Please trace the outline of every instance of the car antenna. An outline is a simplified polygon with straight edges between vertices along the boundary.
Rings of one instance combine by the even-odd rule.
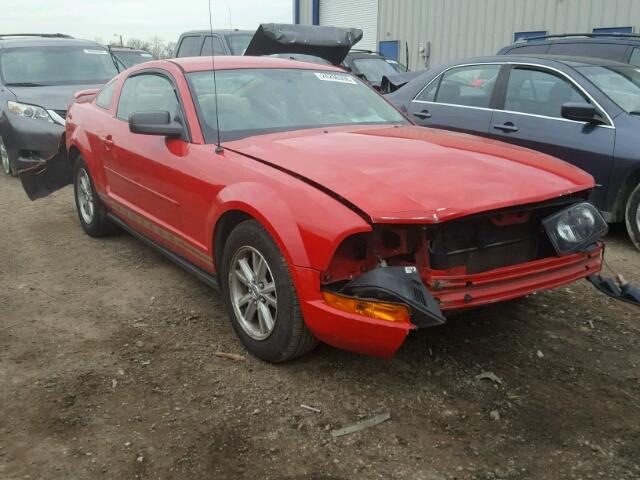
[[[213,27],[211,1],[212,0],[208,0],[209,13],[210,33],[211,48],[212,62],[213,80],[214,86],[214,99],[216,115],[216,119],[217,141],[215,151],[218,155],[224,152],[224,148],[221,146],[220,137],[219,119],[218,108],[217,85],[216,80],[215,59],[214,50]]]

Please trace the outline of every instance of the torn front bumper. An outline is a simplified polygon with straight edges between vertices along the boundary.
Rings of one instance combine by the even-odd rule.
[[[532,293],[561,286],[581,279],[600,271],[602,266],[603,246],[599,244],[588,251],[560,257],[551,257],[475,274],[451,274],[445,271],[426,271],[422,276],[429,290],[438,300],[442,310],[447,311],[471,308],[516,298]]]
[[[442,311],[452,311],[466,309],[521,297],[531,293],[568,284],[601,271],[603,248],[600,244],[588,251],[562,257],[553,257],[471,275],[450,275],[445,272],[431,272],[428,278],[423,280],[430,294],[436,298]],[[333,307],[323,300],[318,272],[310,268],[294,267],[292,271],[300,300],[301,309],[307,326],[318,339],[335,347],[363,354],[382,357],[392,357],[402,344],[410,331],[419,327],[410,320],[405,323],[380,320],[346,312]]]

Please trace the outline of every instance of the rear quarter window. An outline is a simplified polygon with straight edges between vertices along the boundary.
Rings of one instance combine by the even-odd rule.
[[[624,44],[583,42],[579,43],[564,43],[554,44],[549,47],[548,54],[557,55],[579,56],[595,58],[605,58],[610,60],[625,61],[625,56],[628,46]]]
[[[96,104],[100,107],[104,109],[109,109],[113,95],[115,90],[115,86],[116,82],[112,81],[104,87],[99,93],[96,98]]]

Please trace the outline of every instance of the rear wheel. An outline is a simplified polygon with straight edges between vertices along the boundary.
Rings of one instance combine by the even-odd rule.
[[[108,219],[106,209],[96,192],[95,188],[87,167],[81,156],[76,159],[74,173],[74,191],[77,210],[82,227],[87,234],[93,237],[101,237],[113,232],[114,228],[113,224]]]
[[[640,249],[640,184],[638,184],[629,197],[626,208],[625,217],[626,224],[628,233],[632,241],[637,248]]]
[[[276,244],[263,227],[255,220],[248,220],[241,223],[231,232],[224,248],[221,272],[221,281],[225,303],[235,332],[249,352],[257,357],[270,362],[282,362],[302,355],[312,350],[318,342],[305,325],[287,264]]]
[[[8,151],[3,141],[2,137],[0,137],[0,162],[2,166],[2,169],[5,175],[10,176],[13,174],[13,171]]]

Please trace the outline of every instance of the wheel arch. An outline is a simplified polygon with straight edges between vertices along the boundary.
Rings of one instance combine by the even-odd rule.
[[[284,199],[273,189],[265,185],[252,182],[245,182],[227,186],[218,193],[216,203],[222,206],[210,214],[211,247],[215,270],[219,271],[222,255],[229,233],[240,223],[245,220],[254,219],[263,226],[274,240],[288,263],[293,265],[304,266],[310,266],[310,261],[295,216]]]
[[[625,213],[628,199],[633,191],[640,183],[640,166],[628,174],[618,191],[612,210],[612,217],[611,222],[625,222]]]

